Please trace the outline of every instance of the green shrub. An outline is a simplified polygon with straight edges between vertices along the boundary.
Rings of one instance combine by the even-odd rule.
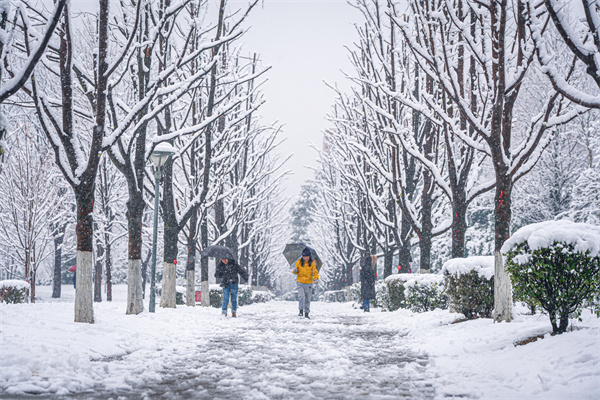
[[[4,281],[0,281],[0,302],[13,303],[11,304],[21,303],[25,303],[27,298],[27,294],[29,289],[29,283],[24,281],[16,280],[6,280]]]
[[[442,283],[431,279],[425,280],[416,280],[405,283],[405,290],[406,302],[410,310],[414,312],[421,312],[432,311],[437,308],[442,309],[447,309],[448,305],[448,297],[446,293],[445,288]],[[428,278],[433,277],[442,277],[439,275],[423,275]]]
[[[387,287],[389,310],[394,311],[400,308],[409,309],[414,312],[421,312],[430,311],[439,308],[447,308],[448,299],[445,292],[445,288],[441,285],[442,277],[436,274],[399,274],[388,277],[385,282]]]
[[[451,307],[457,312],[464,314],[467,319],[484,318],[491,318],[494,305],[494,256],[477,256],[466,258],[457,258],[449,260],[445,263],[442,269],[444,276],[444,283]]]
[[[370,304],[370,308],[376,308],[380,307],[384,311],[389,309],[389,297],[388,293],[387,286],[384,281],[379,280],[375,282],[376,295],[376,299],[371,299]],[[361,286],[360,282],[354,284],[350,286],[350,292],[352,300],[355,305],[362,305],[361,292]]]
[[[246,285],[239,285],[238,296],[238,306],[248,305],[253,303],[253,292],[250,286]]]
[[[384,311],[390,310],[390,304],[388,288],[384,280],[380,281],[376,281],[376,298],[371,301],[370,307],[380,308]]]
[[[323,295],[323,301],[328,302],[346,302],[346,290],[333,290],[331,291],[325,291]]]
[[[559,334],[567,331],[569,318],[578,318],[586,304],[595,304],[593,308],[597,316],[600,316],[600,306],[595,301],[600,293],[600,256],[591,257],[589,250],[582,252],[576,250],[574,244],[555,241],[549,246],[533,250],[525,240],[514,245],[506,254],[507,258],[506,265],[513,283],[513,292],[516,300],[523,301],[531,305],[538,305],[548,313],[553,330],[553,334]]]
[[[491,318],[494,305],[494,282],[493,277],[489,279],[478,275],[477,271],[472,271],[466,274],[455,275],[445,274],[445,285],[449,300],[456,312],[464,314],[467,319],[484,318]]]
[[[390,311],[395,311],[401,308],[407,308],[405,294],[404,281],[398,277],[400,275],[393,275],[393,279],[386,279],[386,283],[388,292],[388,303]]]
[[[361,301],[361,284],[359,283],[355,283],[350,286],[350,294],[353,302],[358,303]]]
[[[293,290],[295,291],[288,292],[283,295],[282,298],[285,301],[298,301],[298,294],[297,290]]]
[[[264,303],[273,300],[275,296],[272,292],[268,291],[253,291],[252,296],[252,302],[255,303]]]
[[[217,308],[221,308],[223,300],[222,289],[211,288],[209,291],[210,303],[211,306]]]

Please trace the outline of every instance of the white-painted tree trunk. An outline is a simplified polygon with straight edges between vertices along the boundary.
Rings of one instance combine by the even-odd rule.
[[[193,270],[187,270],[186,273],[187,273],[186,280],[187,284],[186,291],[186,305],[188,306],[195,307],[195,271]]]
[[[93,252],[81,251],[78,250],[76,257],[77,262],[76,275],[76,292],[75,299],[74,322],[90,323],[94,323],[93,302]]]
[[[165,308],[176,308],[176,265],[172,263],[164,262],[163,269],[163,275],[161,295],[160,307]]]
[[[128,260],[128,286],[127,307],[126,314],[130,315],[131,314],[135,315],[143,312],[144,307],[143,306],[142,277],[142,263],[141,259],[137,259],[133,260]]]
[[[210,305],[209,281],[204,281],[202,282],[201,283],[201,306],[204,307],[209,307]]]
[[[512,287],[510,279],[503,262],[503,258],[500,252],[495,252],[495,259],[494,290],[494,306],[493,317],[495,322],[500,322],[504,321],[509,322],[512,320]]]

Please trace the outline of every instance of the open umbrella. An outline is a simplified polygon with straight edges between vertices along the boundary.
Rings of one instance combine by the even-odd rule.
[[[308,247],[311,253],[312,259],[317,261],[317,269],[320,270],[322,263],[318,255],[314,249],[305,245],[304,243],[299,242],[297,243],[291,243],[287,244],[283,252],[283,254],[290,266],[294,265],[297,260],[302,256],[302,252],[304,248]]]
[[[71,272],[75,272],[76,270],[76,265],[71,266],[73,267],[68,268],[68,271]]]
[[[201,255],[208,257],[213,257],[217,259],[234,259],[236,258],[232,250],[225,246],[217,245],[209,246],[202,250]]]

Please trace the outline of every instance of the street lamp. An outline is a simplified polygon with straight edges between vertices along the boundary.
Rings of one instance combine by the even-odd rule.
[[[176,153],[176,149],[170,144],[166,142],[162,142],[157,145],[151,154],[150,157],[154,165],[155,190],[154,207],[154,219],[153,234],[151,278],[150,295],[149,312],[155,313],[155,275],[156,263],[157,241],[158,208],[159,200],[159,183],[161,179],[164,166],[171,156]]]

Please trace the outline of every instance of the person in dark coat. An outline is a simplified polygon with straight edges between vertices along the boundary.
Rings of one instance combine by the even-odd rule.
[[[362,306],[364,312],[370,312],[370,299],[375,299],[376,297],[375,283],[376,279],[376,273],[375,269],[376,261],[377,257],[373,255],[371,256],[364,257],[361,261],[360,279],[361,285],[361,296],[363,303],[363,308]]]
[[[231,298],[232,317],[236,317],[237,307],[237,302],[238,286],[239,280],[238,275],[241,276],[244,281],[248,281],[248,272],[243,268],[233,259],[221,259],[216,267],[215,276],[221,283],[220,285],[223,289],[222,313],[226,318],[227,314],[227,309]]]

